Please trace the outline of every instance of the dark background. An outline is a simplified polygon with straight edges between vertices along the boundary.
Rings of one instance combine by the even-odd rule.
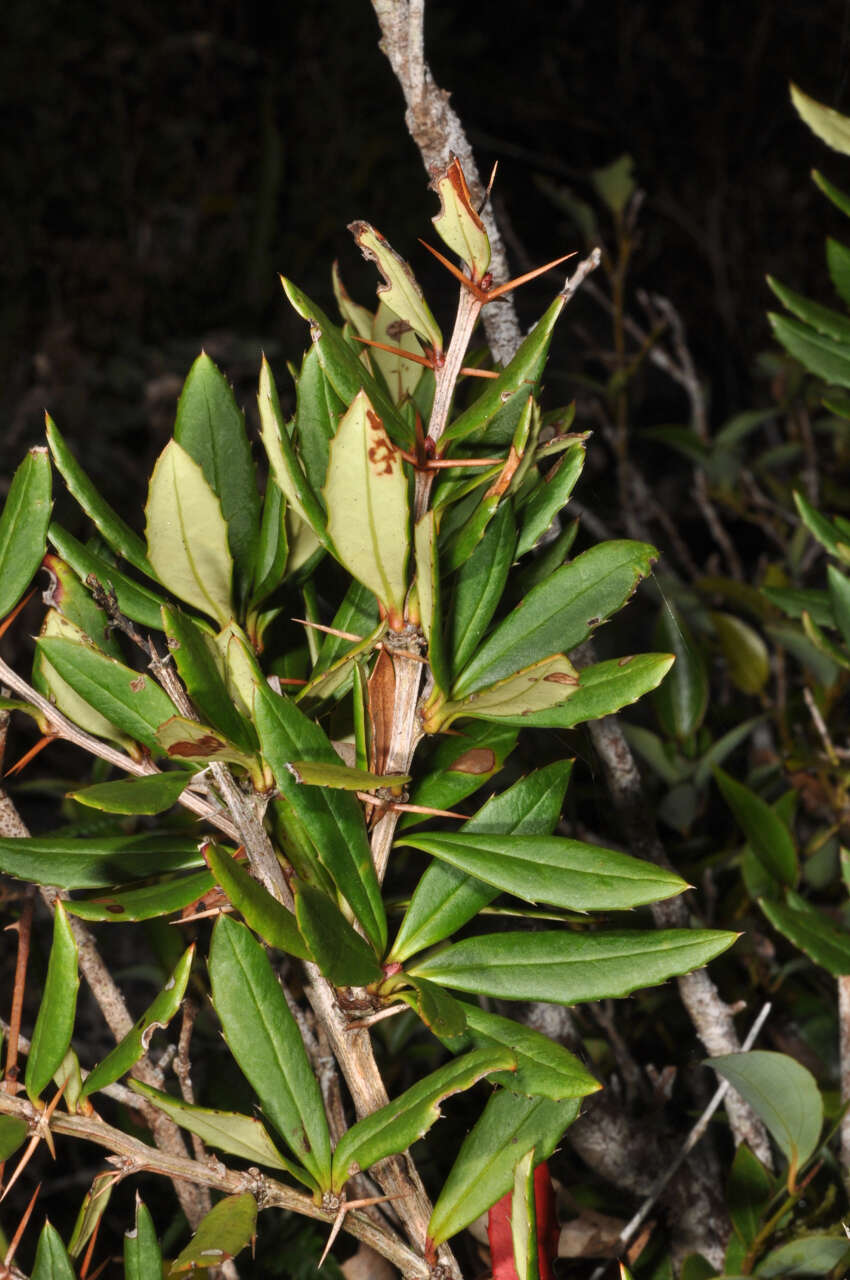
[[[39,435],[47,407],[113,500],[133,508],[143,494],[144,469],[167,437],[181,380],[202,343],[234,379],[245,403],[251,398],[261,347],[279,370],[306,345],[303,323],[289,311],[275,275],[281,270],[330,308],[329,261],[338,256],[350,288],[368,302],[375,282],[344,229],[354,216],[371,220],[414,265],[446,326],[453,290],[416,243],[436,206],[417,153],[405,130],[401,94],[377,45],[377,25],[368,0],[268,4],[199,0],[96,3],[18,0],[5,7],[0,53],[3,144],[0,162],[0,400],[4,476]],[[499,157],[498,201],[508,221],[515,267],[581,246],[576,230],[538,184],[541,177],[592,200],[588,172],[629,151],[646,197],[632,283],[668,295],[682,311],[698,366],[710,385],[713,422],[760,401],[752,373],[755,353],[768,346],[766,270],[803,292],[829,300],[821,241],[840,225],[807,176],[814,163],[846,187],[846,160],[826,151],[799,122],[788,100],[789,78],[827,104],[848,110],[849,9],[846,0],[642,3],[607,0],[471,5],[432,0],[427,13],[427,48],[437,82],[450,89],[485,170]],[[593,305],[582,299],[560,331],[554,355],[563,377],[582,367]],[[553,290],[548,280],[529,288],[520,304],[529,324]],[[648,401],[643,425],[674,419],[684,405]]]

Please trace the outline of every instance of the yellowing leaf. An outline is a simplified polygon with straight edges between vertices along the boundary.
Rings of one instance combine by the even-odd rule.
[[[426,732],[445,730],[458,715],[487,720],[526,715],[557,706],[575,693],[579,686],[579,673],[563,654],[555,654],[461,700],[448,702],[434,709],[426,723]]]
[[[78,694],[47,659],[41,649],[37,647],[33,665],[33,682],[38,691],[51,699],[60,711],[86,732],[114,741],[128,750],[135,749],[135,742]],[[89,642],[84,632],[56,610],[51,608],[47,614],[39,636],[44,637],[59,637],[73,640],[81,644]]]
[[[489,240],[483,223],[473,205],[460,162],[454,157],[444,173],[437,176],[431,185],[440,197],[442,209],[432,220],[440,237],[468,268],[473,279],[479,281],[488,269],[491,255]]]
[[[806,95],[795,85],[791,83],[790,90],[792,103],[803,121],[820,139],[833,149],[850,156],[850,119],[831,108],[827,107]]]
[[[758,632],[734,615],[714,610],[710,615],[733,684],[744,693],[757,693],[765,686],[770,674],[769,655],[765,644]]]
[[[330,445],[327,480],[324,492],[328,510],[328,527],[338,558],[357,580],[370,589],[397,619],[401,619],[406,588],[406,573],[409,545],[409,522],[407,485],[398,448],[391,441],[365,392],[360,391],[341,420],[337,433]]]
[[[217,498],[205,480],[202,470],[176,441],[171,440],[159,457],[151,477],[146,509],[148,557],[159,579],[176,597],[225,624],[231,615],[231,588],[233,565],[228,543],[227,527]]]
[[[377,347],[367,347],[371,358],[383,376],[394,402],[399,405],[410,398],[418,385],[423,372],[423,365],[390,352],[384,351]],[[373,340],[408,351],[415,355],[421,355],[422,349],[415,332],[404,320],[399,319],[384,301],[378,307],[370,335]]]
[[[380,300],[403,322],[422,337],[425,343],[436,352],[442,351],[442,335],[425,301],[421,290],[409,266],[392,248],[383,236],[368,223],[356,220],[348,226],[364,257],[376,264],[384,280],[377,290]]]

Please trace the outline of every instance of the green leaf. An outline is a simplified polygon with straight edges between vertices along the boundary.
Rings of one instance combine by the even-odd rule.
[[[297,782],[304,785],[327,787],[349,791],[372,791],[382,788],[393,788],[402,787],[411,780],[408,774],[382,775],[347,766],[338,761],[334,763],[297,760],[289,762],[288,769]]]
[[[847,551],[846,540],[837,524],[830,521],[814,508],[801,493],[795,491],[793,496],[800,518],[814,538],[831,554],[840,559],[846,559],[846,555],[842,551],[842,546]]]
[[[664,734],[680,740],[691,736],[702,724],[708,703],[709,683],[705,661],[697,649],[692,635],[680,616],[665,602],[661,609],[653,637],[656,645],[675,654],[675,662],[672,670],[655,692],[653,700]]]
[[[151,576],[153,571],[146,554],[144,542],[103,499],[86,473],[76,460],[49,414],[46,418],[46,436],[55,465],[62,475],[69,491],[93,522],[106,543],[129,563],[141,572]]]
[[[801,588],[778,588],[764,587],[761,592],[788,616],[794,618],[800,618],[804,611],[808,613],[818,625],[833,627],[835,623],[828,592],[819,589]]]
[[[769,1051],[752,1050],[748,1052],[705,1059],[705,1063],[713,1068],[736,1089],[761,1119],[791,1165],[794,1176],[818,1148],[823,1121],[823,1103],[814,1078],[806,1068],[787,1055]]]
[[[5,1161],[11,1157],[20,1147],[28,1137],[28,1131],[27,1122],[19,1117],[4,1115],[0,1115],[0,1160]]]
[[[172,807],[191,781],[191,776],[184,771],[125,778],[115,781],[97,784],[67,793],[69,797],[82,804],[105,812],[138,815],[154,815],[165,811]]]
[[[298,453],[312,493],[321,507],[317,496],[324,482],[327,470],[329,441],[336,432],[338,421],[346,406],[334,390],[320,362],[317,346],[311,345],[304,357],[296,383],[296,407],[293,435],[298,444]],[[371,324],[363,336],[371,336]]]
[[[313,676],[297,694],[295,700],[299,702],[309,700],[324,700],[330,698],[337,700],[347,693],[354,677],[354,669],[360,659],[371,654],[387,630],[386,621],[379,623],[364,639],[350,646],[347,651],[326,669]]]
[[[136,888],[99,895],[95,898],[70,900],[65,904],[69,913],[87,920],[116,923],[147,920],[171,915],[198,901],[215,886],[212,876],[207,871],[180,877],[172,877]]]
[[[258,788],[264,789],[264,778],[261,764],[256,755],[246,753],[210,727],[192,719],[173,714],[169,719],[162,723],[157,730],[155,739],[158,747],[172,759],[201,765],[210,761],[224,761],[239,765],[249,773]]]
[[[325,518],[321,505],[304,473],[283,420],[276,387],[270,367],[264,357],[262,364],[259,384],[258,401],[262,439],[274,477],[288,504],[321,541],[325,542]]]
[[[833,385],[850,386],[850,346],[819,334],[809,326],[797,320],[769,312],[768,318],[776,338],[785,349],[811,372]]]
[[[377,603],[373,593],[355,579],[351,581],[344,597],[332,620],[332,629],[365,637],[374,631],[378,622]],[[327,670],[351,649],[352,641],[329,633],[323,638],[318,658],[313,668],[313,677]]]
[[[409,1005],[430,1030],[452,1048],[451,1041],[463,1037],[462,1045],[466,1048],[466,1037],[462,1036],[466,1026],[466,1006],[447,992],[423,979],[409,979],[412,989],[397,992],[398,997]]]
[[[359,392],[340,422],[337,433],[330,445],[328,470],[324,493],[328,509],[328,530],[339,559],[352,575],[371,590],[400,621],[403,614],[409,541],[409,521],[407,483],[398,449],[393,444],[365,392]]]
[[[36,837],[0,837],[0,871],[27,881],[68,889],[87,889],[107,887],[130,880],[201,865],[196,840],[172,834],[70,837],[57,833]]]
[[[202,1220],[190,1242],[171,1264],[168,1274],[171,1278],[185,1272],[220,1266],[223,1262],[234,1257],[253,1240],[256,1234],[257,1202],[248,1191],[221,1199]]]
[[[46,1221],[39,1237],[34,1264],[31,1274],[31,1280],[75,1280],[75,1274],[64,1245],[58,1233],[48,1220]]]
[[[489,266],[491,254],[489,240],[483,222],[473,205],[460,162],[453,156],[445,170],[435,175],[431,184],[442,202],[440,212],[432,218],[435,229],[443,241],[460,259],[474,280],[480,281]]]
[[[335,392],[344,405],[350,405],[361,390],[365,392],[391,438],[407,446],[413,443],[413,433],[377,380],[371,376],[357,355],[346,341],[340,331],[311,299],[307,298],[291,281],[281,277],[281,282],[292,307],[311,325],[311,336],[323,368]]]
[[[178,404],[173,438],[201,468],[207,483],[220,502],[222,515],[226,523],[230,552],[246,587],[253,577],[259,540],[260,502],[254,465],[241,411],[238,407],[228,381],[203,350],[193,364],[184,384]]]
[[[273,475],[268,474],[262,508],[262,515],[253,580],[249,602],[252,609],[256,609],[267,597],[273,593],[283,580],[289,552],[286,530],[285,515],[286,504],[283,494]]]
[[[850,974],[850,935],[847,931],[836,928],[828,916],[807,904],[805,909],[800,909],[791,903],[783,904],[763,898],[758,903],[772,925],[794,945],[804,952],[814,963],[819,965],[835,976]]]
[[[532,589],[526,597],[496,629],[460,675],[452,691],[453,698],[465,697],[556,652],[567,652],[587,638],[591,631],[626,602],[641,579],[650,573],[656,550],[644,543],[620,541],[598,544],[558,570],[548,581]]]
[[[162,1280],[162,1256],[151,1215],[137,1194],[135,1222],[134,1228],[124,1234],[124,1262],[125,1280]]]
[[[758,632],[734,615],[713,610],[710,615],[732,683],[741,691],[748,694],[760,693],[770,677],[770,657],[767,647]]]
[[[510,1215],[514,1264],[518,1280],[539,1280],[537,1224],[534,1178],[534,1152],[532,1148],[516,1165]]]
[[[701,757],[693,774],[694,785],[698,788],[705,786],[710,779],[714,766],[718,765],[740,745],[753,731],[757,725],[763,722],[764,716],[759,715],[748,719],[740,723],[716,740]]]
[[[168,605],[162,611],[160,624],[165,631],[169,648],[180,676],[194,705],[201,716],[242,750],[251,751],[257,744],[249,727],[234,705],[221,668],[222,660],[214,641],[202,628],[183,611]]]
[[[428,868],[416,888],[390,953],[390,960],[403,961],[415,953],[444,939],[471,919],[497,896],[497,889],[446,864],[435,862]],[[559,818],[573,762],[566,760],[553,763],[521,779],[500,795],[492,796],[461,830],[466,833],[500,833],[550,834]]]
[[[606,166],[595,169],[591,175],[592,183],[601,199],[617,219],[621,218],[629,201],[637,188],[634,172],[634,159],[628,154],[624,154]]]
[[[357,1123],[343,1135],[336,1147],[333,1160],[333,1187],[339,1191],[352,1173],[367,1169],[385,1157],[403,1152],[428,1131],[441,1115],[440,1104],[447,1096],[467,1089],[492,1071],[510,1069],[514,1063],[513,1055],[507,1049],[492,1047],[472,1052],[455,1059],[419,1081],[399,1097]]]
[[[491,620],[505,589],[510,568],[515,556],[517,534],[512,502],[501,503],[478,545],[459,570],[456,580],[449,641],[455,677],[472,658]]]
[[[157,729],[175,712],[170,699],[150,675],[136,671],[88,646],[63,637],[43,637],[38,640],[38,649],[73,691],[110,722],[153,751],[158,751]]]
[[[823,1277],[832,1272],[841,1262],[846,1262],[850,1244],[846,1236],[811,1235],[798,1238],[772,1251],[756,1266],[754,1274],[761,1277],[781,1277],[782,1279],[800,1276]]]
[[[813,133],[833,149],[850,156],[850,119],[831,108],[827,107],[808,96],[791,82],[790,89],[791,101],[801,118]]]
[[[763,1164],[750,1150],[746,1143],[742,1143],[736,1150],[728,1182],[726,1198],[735,1235],[748,1250],[759,1230],[762,1217],[773,1192],[773,1179]]]
[[[523,506],[521,527],[516,552],[517,558],[532,549],[543,534],[550,528],[555,517],[566,505],[584,466],[585,446],[581,441],[570,446],[561,458],[540,481],[528,502]]]
[[[52,506],[50,461],[45,447],[32,448],[14,474],[0,518],[0,618],[5,617],[20,600],[38,569],[45,551],[47,530]]]
[[[504,1073],[494,1077],[494,1082],[517,1094],[545,1097],[555,1101],[583,1097],[598,1091],[602,1086],[574,1055],[547,1036],[511,1019],[487,1012],[472,1004],[464,1005],[467,1029],[474,1043],[482,1047],[494,1043],[510,1048],[516,1058],[517,1070],[511,1075]]]
[[[233,563],[228,543],[228,532],[217,496],[208,484],[200,467],[175,440],[171,440],[159,456],[150,480],[146,507],[148,555],[159,581],[178,598],[214,618],[223,626],[232,615],[231,590]]]
[[[366,260],[376,263],[384,282],[377,289],[378,297],[402,322],[419,335],[435,353],[441,353],[443,346],[442,335],[409,266],[392,248],[383,236],[365,221],[354,221],[348,227]]]
[[[811,172],[813,180],[819,188],[841,212],[850,218],[850,197],[832,184],[819,172],[819,171],[815,170]]]
[[[313,959],[311,952],[300,934],[294,914],[277,901],[250,873],[244,865],[236,861],[226,849],[214,844],[206,844],[204,848],[204,855],[216,881],[243,917],[246,923],[270,945],[301,959]]]
[[[425,382],[426,378],[433,381],[434,375],[430,369],[426,371],[422,365],[401,355],[373,346],[368,349],[368,359],[370,368],[377,371],[389,391],[395,405],[402,407],[411,402],[420,384]],[[385,303],[381,301],[369,330],[364,336],[412,355],[422,357],[422,345],[415,331],[407,327]],[[429,410],[421,410],[423,420],[427,420]]]
[[[336,986],[363,986],[381,979],[383,972],[374,951],[345,918],[334,902],[320,890],[304,882],[295,882],[295,911],[298,927],[323,975]]]
[[[488,380],[485,390],[470,406],[453,421],[441,437],[445,443],[461,440],[475,433],[482,433],[498,414],[507,409],[515,397],[523,407],[530,393],[539,382],[545,363],[554,328],[565,304],[565,295],[560,293],[522,343],[509,363],[496,379]],[[512,424],[507,435],[508,442],[513,434]]]
[[[195,949],[193,944],[186,949],[163,988],[145,1012],[112,1051],[93,1069],[84,1082],[82,1094],[84,1098],[114,1082],[130,1071],[146,1052],[155,1028],[165,1028],[179,1010],[189,978]]]
[[[826,254],[829,273],[834,286],[844,302],[850,305],[850,249],[828,236],[826,243]],[[840,333],[833,336],[841,337]]]
[[[77,948],[62,902],[58,898],[55,905],[53,938],[46,977],[26,1067],[25,1086],[30,1101],[35,1103],[61,1064],[69,1047],[74,1025],[79,982]]]
[[[578,1115],[580,1102],[572,1099],[556,1102],[546,1099],[522,1099],[507,1091],[499,1091],[489,1100],[481,1117],[466,1138],[435,1205],[428,1229],[429,1238],[437,1245],[452,1237],[471,1223],[512,1188],[515,1167],[528,1151],[534,1150],[536,1164],[551,1155],[564,1132]]]
[[[113,1171],[107,1171],[94,1177],[91,1187],[84,1197],[68,1246],[68,1252],[71,1258],[78,1258],[99,1226],[108,1205],[116,1180]]]
[[[748,843],[766,870],[776,879],[782,883],[793,887],[797,882],[799,872],[796,851],[792,837],[785,823],[757,794],[718,768],[714,770],[714,775],[724,799],[731,810]]]
[[[106,717],[102,715],[80,696],[48,661],[37,644],[33,660],[32,677],[33,686],[73,722],[88,732],[114,741],[137,759],[140,753],[137,744]],[[67,617],[51,608],[46,615],[38,640],[55,637],[71,641],[79,647],[93,645],[84,632]],[[43,732],[50,732],[50,726],[43,716],[36,720]]]
[[[776,295],[791,312],[818,332],[843,344],[850,342],[850,318],[843,314],[813,301],[782,285],[772,277],[768,275],[767,283]]]
[[[428,770],[415,785],[411,795],[411,803],[434,808],[450,809],[480,788],[502,768],[506,758],[515,747],[518,735],[518,730],[467,720],[460,729],[455,728],[450,736],[441,740],[428,761]],[[401,829],[423,822],[426,816],[409,812],[403,816],[400,825]]]
[[[578,673],[564,654],[554,654],[458,700],[432,704],[423,717],[423,723],[427,733],[445,730],[458,717],[502,720],[506,719],[522,724],[534,713],[548,710],[569,698],[579,686]]]
[[[433,510],[429,510],[415,525],[414,534],[416,569],[416,582],[422,629],[428,643],[428,658],[435,684],[442,690],[447,690],[451,681],[447,655],[443,638],[443,617],[440,568],[436,532],[436,517]]]
[[[454,944],[409,967],[411,974],[450,988],[507,999],[538,1000],[567,1005],[590,1000],[623,996],[701,967],[730,946],[739,935],[717,930],[604,931],[585,935],[567,932],[507,933],[475,937]]]
[[[830,564],[827,568],[828,587],[831,610],[845,643],[850,647],[850,580],[838,570],[835,566]]]
[[[67,634],[72,638],[80,638],[80,632],[89,637],[98,649],[115,658],[122,658],[123,654],[114,629],[109,626],[109,619],[104,609],[95,603],[90,590],[80,579],[71,565],[54,553],[48,552],[42,562],[42,568],[48,573],[50,580],[47,597],[53,609],[47,614],[55,613],[61,618],[62,624],[72,623],[71,630],[64,626],[60,629],[46,628],[45,634]],[[52,541],[52,532],[55,527],[52,523],[48,530],[48,539]]]
[[[287,1171],[312,1190],[316,1187],[313,1179],[301,1168],[279,1152],[263,1125],[257,1119],[228,1111],[207,1108],[189,1103],[165,1093],[137,1080],[130,1080],[130,1088],[148,1100],[183,1128],[198,1136],[207,1144],[253,1164]]]
[[[673,654],[641,654],[595,664],[579,671],[579,687],[571,693],[568,700],[551,709],[529,713],[523,717],[506,717],[507,722],[522,727],[542,727],[568,729],[586,721],[600,718],[633,703],[660,683],[674,662]]]
[[[322,729],[307,717],[286,697],[276,694],[266,685],[257,690],[255,702],[256,723],[264,754],[272,769],[280,792],[283,812],[290,813],[301,824],[313,847],[315,857],[329,873],[378,952],[382,951],[386,943],[386,922],[381,894],[375,873],[361,809],[354,796],[346,792],[319,787],[304,787],[297,783],[286,765],[293,759],[306,759],[327,764],[339,764],[339,758]]]
[[[85,584],[92,575],[106,591],[113,590],[120,610],[133,621],[152,629],[158,629],[161,625],[160,609],[166,602],[165,598],[147,587],[136,582],[105,558],[81,543],[54,520],[48,527],[48,539],[62,558],[69,564],[81,582]],[[101,640],[101,635],[89,632],[102,648],[108,647]],[[99,625],[102,632],[104,623]]]
[[[397,843],[424,851],[504,891],[531,902],[543,902],[569,910],[627,909],[676,895],[689,887],[679,876],[636,857],[561,837],[521,834],[487,835],[465,831],[404,835]]]
[[[320,1091],[296,1024],[265,951],[245,927],[222,915],[214,927],[209,960],[213,1002],[231,1052],[260,1099],[263,1110],[322,1190],[330,1186],[330,1141]]]

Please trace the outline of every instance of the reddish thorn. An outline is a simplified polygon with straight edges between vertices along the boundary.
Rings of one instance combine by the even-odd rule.
[[[429,368],[434,369],[435,365],[435,360],[426,356],[415,354],[400,348],[374,340],[361,337],[355,335],[354,340],[362,344],[373,347]]]
[[[487,300],[488,296],[478,283],[465,275],[441,253],[420,238],[419,242],[449,270],[451,274],[483,304]]]
[[[19,773],[25,768],[28,763],[48,745],[60,735],[54,733],[42,736],[29,751],[7,770],[5,776],[10,777]]]
[[[513,279],[504,284],[488,290],[486,300],[491,301],[523,284],[552,269],[568,259],[576,255],[576,251],[571,252],[542,266]]]
[[[16,606],[12,611],[0,624],[0,636],[2,636],[25,607],[36,592],[38,588],[33,588]]]

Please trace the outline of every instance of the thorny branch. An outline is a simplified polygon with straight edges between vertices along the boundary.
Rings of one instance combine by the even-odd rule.
[[[69,1115],[56,1110],[50,1120],[50,1129],[55,1133],[92,1142],[115,1154],[112,1161],[124,1176],[147,1171],[167,1177],[177,1184],[194,1184],[231,1195],[249,1191],[257,1198],[259,1209],[284,1208],[322,1222],[333,1223],[335,1211],[324,1210],[309,1196],[252,1170],[243,1173],[228,1169],[217,1158],[200,1163],[185,1156],[158,1151],[106,1123],[96,1116]],[[375,1226],[364,1214],[353,1212],[346,1216],[345,1229],[355,1237],[369,1244],[395,1264],[406,1277],[427,1280],[430,1273],[424,1260],[398,1240]],[[26,1100],[5,1095],[0,1090],[0,1114],[18,1116],[34,1128],[42,1114]]]
[[[407,107],[405,118],[409,133],[419,149],[427,172],[445,168],[452,154],[458,157],[476,204],[482,204],[485,192],[468,138],[459,117],[450,104],[450,95],[436,85],[424,55],[424,20],[425,0],[371,0],[383,35],[380,44],[402,89]],[[482,319],[488,342],[495,360],[505,366],[521,342],[521,332],[513,301],[509,298],[496,306],[485,308]],[[481,214],[491,245],[491,268],[497,282],[506,281],[510,275],[504,243],[489,202]]]

